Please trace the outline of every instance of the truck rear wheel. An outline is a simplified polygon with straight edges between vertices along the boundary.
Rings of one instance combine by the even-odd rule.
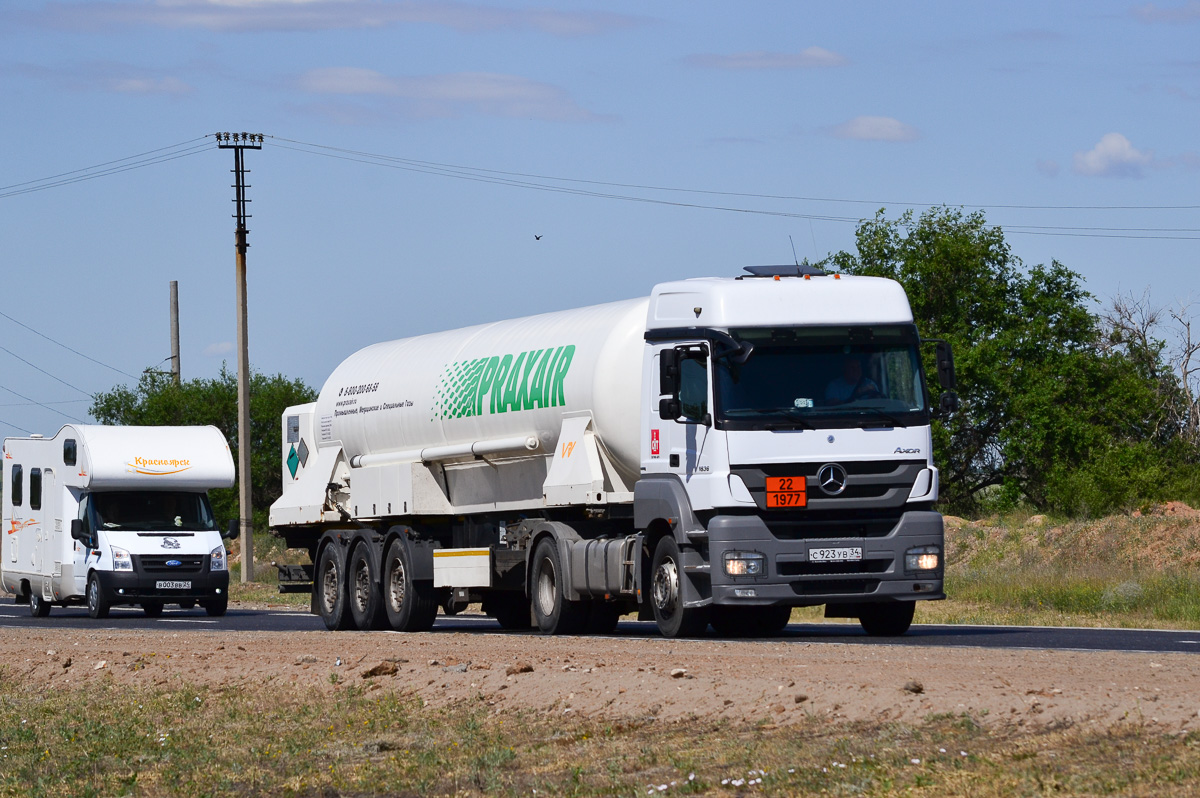
[[[868,635],[875,636],[899,636],[905,634],[911,626],[915,610],[915,602],[875,603],[863,605],[860,611],[860,623]]]
[[[345,577],[345,561],[343,549],[334,542],[323,548],[318,558],[316,577],[314,584],[318,612],[327,628],[332,631],[350,629],[351,621],[347,598],[347,581]]]
[[[662,635],[671,638],[698,636],[708,627],[708,608],[689,608],[684,606],[682,587],[683,573],[681,553],[678,544],[670,534],[662,537],[655,548],[651,572],[651,603],[657,625]]]
[[[371,547],[364,544],[356,547],[350,559],[349,568],[349,600],[350,612],[354,625],[361,630],[382,629],[386,624],[386,617],[382,608],[383,599],[378,583],[379,564],[372,555]]]
[[[427,631],[432,627],[436,618],[438,603],[431,581],[417,581],[412,578],[413,569],[410,554],[403,540],[395,538],[388,548],[384,561],[382,598],[387,620],[393,630],[405,632]]]
[[[546,634],[575,634],[582,631],[587,619],[587,607],[584,602],[568,600],[565,595],[564,572],[560,560],[557,546],[552,539],[546,538],[537,545],[532,561],[532,605],[534,618],[540,630]]]
[[[44,618],[49,616],[51,609],[51,604],[47,601],[38,593],[32,593],[29,598],[30,612],[33,617]]]
[[[109,614],[110,604],[105,600],[97,574],[93,570],[88,577],[86,598],[89,616],[94,619],[100,619],[107,618]]]

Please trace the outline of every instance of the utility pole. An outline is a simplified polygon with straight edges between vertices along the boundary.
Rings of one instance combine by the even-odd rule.
[[[219,148],[234,150],[235,197],[237,226],[235,231],[238,368],[238,421],[240,532],[242,569],[241,574],[242,583],[252,582],[254,567],[252,530],[253,520],[252,516],[249,388],[249,365],[248,350],[246,252],[248,246],[246,220],[251,217],[245,212],[247,205],[244,160],[244,149],[262,149],[263,134],[233,133],[225,132],[216,134]]]
[[[171,372],[174,385],[179,388],[181,384],[181,374],[179,324],[178,282],[173,280],[170,283],[170,333],[171,355]]]

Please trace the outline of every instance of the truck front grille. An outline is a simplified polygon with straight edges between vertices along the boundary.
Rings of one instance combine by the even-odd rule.
[[[874,593],[881,581],[877,579],[852,579],[850,580],[813,580],[792,582],[791,587],[796,594],[804,596],[831,595],[865,594]]]
[[[796,511],[783,514],[763,514],[763,520],[774,537],[781,540],[808,540],[842,538],[867,538],[886,537],[898,524],[906,509],[902,507],[890,510],[862,511]]]
[[[892,564],[892,558],[852,562],[777,562],[776,567],[779,576],[808,576],[878,574],[885,573]]]

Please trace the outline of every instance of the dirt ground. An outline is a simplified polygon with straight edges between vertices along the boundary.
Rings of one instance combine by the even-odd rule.
[[[403,635],[389,632],[285,633],[200,631],[81,631],[47,629],[0,632],[8,678],[60,689],[110,680],[119,684],[172,687],[186,684],[220,686],[266,683],[340,692],[350,686],[415,694],[431,706],[480,701],[497,715],[525,709],[552,715],[619,720],[654,718],[670,721],[693,717],[785,725],[813,715],[834,721],[920,721],[933,714],[968,715],[981,724],[1045,728],[1093,724],[1101,728],[1127,722],[1152,725],[1169,732],[1200,728],[1200,659],[1195,655],[913,647],[827,643],[769,643],[738,641],[627,640],[589,637],[549,638],[534,634],[437,632]]]

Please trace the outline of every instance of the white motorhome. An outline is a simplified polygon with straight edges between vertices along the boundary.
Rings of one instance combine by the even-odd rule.
[[[37,436],[4,439],[2,533],[0,537],[0,587],[16,595],[18,603],[29,603],[32,615],[45,618],[51,607],[85,603],[92,618],[106,617],[112,605],[140,605],[148,616],[158,616],[168,602],[188,609],[199,603],[211,616],[223,615],[227,607],[228,577],[227,553],[207,496],[208,489],[230,487],[234,481],[234,465],[227,441],[216,427],[128,427],[67,424],[52,438]]]
[[[351,355],[331,375],[314,403],[288,408],[283,415],[282,495],[271,507],[271,527],[291,547],[307,549],[314,565],[281,567],[281,590],[313,590],[313,607],[330,629],[389,627],[406,632],[429,628],[439,606],[452,614],[474,600],[508,629],[536,626],[546,633],[610,632],[621,613],[637,611],[670,637],[698,634],[711,624],[720,635],[773,634],[785,627],[793,607],[825,605],[827,617],[857,617],[868,634],[901,634],[910,627],[915,600],[943,599],[943,518],[934,509],[939,473],[932,460],[931,416],[955,407],[952,355],[946,342],[936,342],[939,401],[935,402],[922,368],[921,339],[901,285],[881,278],[833,275],[805,266],[771,266],[734,279],[706,278],[659,284],[649,297],[504,321],[378,344]]]

